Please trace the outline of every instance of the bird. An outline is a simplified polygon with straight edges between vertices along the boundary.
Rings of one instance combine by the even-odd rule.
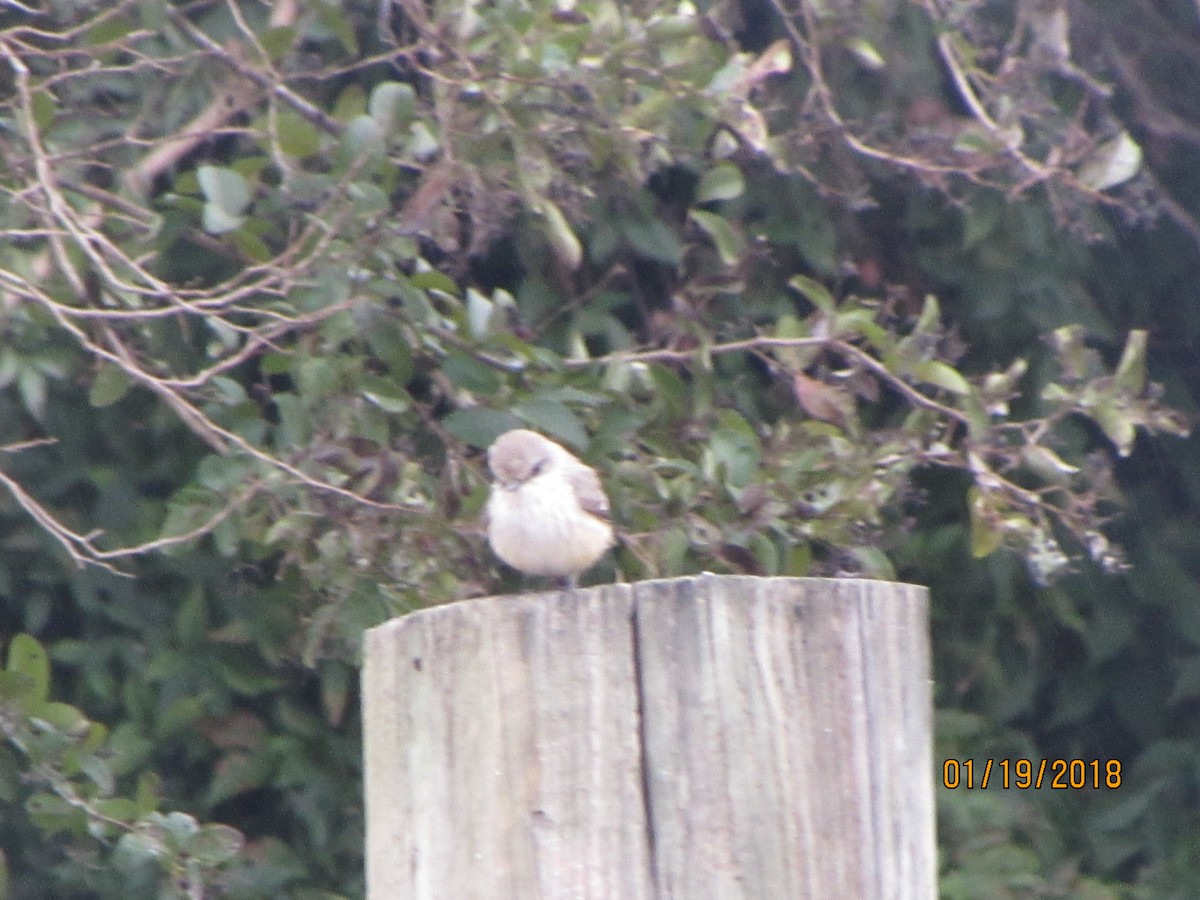
[[[614,543],[609,502],[598,474],[562,446],[530,429],[513,429],[498,436],[487,451],[487,465],[494,479],[485,512],[488,542],[498,559],[524,574],[561,579],[568,588],[576,588],[578,576],[595,564]]]

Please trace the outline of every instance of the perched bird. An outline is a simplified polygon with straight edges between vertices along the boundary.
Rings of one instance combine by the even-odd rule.
[[[586,465],[560,445],[532,431],[518,428],[499,435],[487,452],[487,461],[494,481],[486,509],[488,541],[500,560],[525,574],[562,578],[572,588],[580,574],[597,562],[614,542],[609,503],[596,471]]]

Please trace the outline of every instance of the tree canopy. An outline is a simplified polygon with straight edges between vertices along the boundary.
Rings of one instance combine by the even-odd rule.
[[[1122,783],[1083,792],[942,791],[945,897],[1187,895],[1199,822],[1189,798],[1199,738],[1183,716],[1198,696],[1191,502],[1197,468],[1188,434],[1199,225],[1195,213],[1197,8],[1181,2],[722,0],[691,3],[544,0],[83,2],[50,0],[0,9],[0,618],[8,659],[0,681],[0,798],[25,812],[0,824],[11,896],[354,896],[362,891],[356,670],[362,629],[412,608],[517,588],[486,549],[477,519],[488,490],[480,450],[508,427],[534,427],[601,470],[623,540],[597,580],[721,572],[902,578],[934,587],[940,759],[1119,759]]]

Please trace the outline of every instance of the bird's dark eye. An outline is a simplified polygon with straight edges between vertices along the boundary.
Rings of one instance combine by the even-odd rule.
[[[539,475],[544,468],[546,463],[546,460],[541,460],[534,464],[531,474],[531,477]]]

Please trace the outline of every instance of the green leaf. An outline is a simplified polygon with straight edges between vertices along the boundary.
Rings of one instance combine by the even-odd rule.
[[[232,218],[241,214],[249,204],[251,199],[251,189],[244,176],[230,168],[207,165],[200,165],[196,172],[200,187],[207,201]]]
[[[940,327],[940,306],[935,295],[927,294],[924,299],[922,310],[912,333],[919,335],[926,335],[934,332]]]
[[[331,0],[321,0],[313,4],[320,23],[338,39],[347,54],[352,57],[357,57],[359,53],[359,48],[355,31],[353,24],[340,3],[336,3]]]
[[[113,863],[117,870],[131,873],[137,871],[139,867],[157,861],[164,849],[153,833],[143,830],[129,832],[121,836],[113,853]]]
[[[1100,427],[1115,447],[1119,456],[1126,457],[1131,453],[1136,434],[1136,426],[1130,411],[1113,398],[1105,397],[1088,410],[1089,415]]]
[[[210,491],[219,494],[233,489],[246,482],[251,470],[248,458],[212,454],[201,460],[196,469],[195,483]]]
[[[845,41],[845,46],[864,67],[873,71],[879,71],[885,68],[886,64],[883,57],[871,42],[861,37],[854,37]]]
[[[427,160],[439,151],[440,145],[436,135],[424,121],[417,120],[410,126],[408,139],[405,145],[405,152],[408,157],[417,160]]]
[[[1172,409],[1156,408],[1149,411],[1143,425],[1148,429],[1180,437],[1188,437],[1191,432],[1191,424],[1185,414]]]
[[[501,434],[511,429],[523,427],[524,423],[510,413],[483,407],[454,410],[441,419],[441,425],[450,433],[463,442],[478,448],[486,448]]]
[[[671,527],[660,533],[658,550],[657,554],[661,571],[655,574],[661,577],[671,577],[681,574],[684,570],[686,560],[691,544],[687,530],[680,526]]]
[[[784,565],[780,574],[786,577],[805,577],[811,569],[813,561],[812,547],[807,543],[803,543],[788,549]]]
[[[620,235],[616,227],[609,220],[601,219],[594,223],[588,238],[588,256],[595,264],[601,264],[607,261],[616,250],[619,244]]]
[[[728,161],[721,161],[703,174],[696,189],[694,202],[698,204],[731,199],[741,195],[745,189],[745,182],[740,168]]]
[[[1003,545],[1004,533],[997,525],[997,517],[988,500],[987,494],[976,487],[971,487],[968,496],[970,515],[971,553],[976,558],[983,558],[989,556]]]
[[[377,185],[362,181],[353,181],[346,187],[346,195],[353,203],[354,213],[364,219],[370,219],[387,213],[390,208],[390,201],[388,195]]]
[[[281,107],[277,113],[276,124],[280,148],[285,154],[296,159],[305,159],[318,153],[320,149],[320,132],[314,124],[289,107]]]
[[[243,652],[241,648],[221,647],[211,653],[214,675],[234,692],[247,697],[256,697],[278,689],[283,683],[282,679],[274,673],[266,662]]]
[[[62,831],[78,835],[85,833],[87,822],[86,815],[83,810],[73,806],[66,800],[54,794],[46,793],[38,793],[30,796],[25,803],[25,808],[36,824],[50,835]]]
[[[647,221],[631,219],[626,219],[619,222],[620,231],[634,251],[643,257],[674,265],[682,259],[683,247],[678,237],[666,223],[658,220]]]
[[[160,779],[156,772],[143,772],[139,775],[134,800],[138,814],[144,815],[155,811],[160,801]]]
[[[26,634],[18,634],[12,640],[9,647],[6,671],[20,675],[27,680],[27,686],[21,693],[26,700],[44,701],[48,695],[50,682],[50,664],[48,656],[42,645],[33,636]]]
[[[416,93],[410,84],[389,81],[378,84],[372,89],[368,103],[368,113],[378,124],[384,136],[393,134],[412,117],[416,101]]]
[[[156,815],[149,817],[157,824],[161,824],[172,842],[174,847],[180,849],[187,847],[193,837],[198,834],[200,827],[199,823],[192,815],[182,812],[174,811],[163,815]]]
[[[75,738],[82,737],[87,731],[91,723],[80,710],[68,704],[59,702],[43,702],[34,705],[28,709],[30,717],[39,721],[61,733]]]
[[[350,670],[344,663],[334,660],[328,660],[322,663],[319,674],[321,705],[325,713],[326,721],[335,726],[339,725],[343,719],[350,698],[351,682]]]
[[[460,292],[458,284],[449,276],[438,270],[430,269],[423,272],[418,272],[408,278],[410,286],[423,290],[439,290],[456,297]]]
[[[656,399],[665,405],[670,418],[677,419],[685,415],[691,394],[683,378],[676,372],[670,368],[659,364],[652,364],[649,369],[651,378],[655,389]]]
[[[468,287],[466,294],[466,315],[468,332],[473,339],[481,340],[493,331],[495,304],[473,287]]]
[[[760,465],[762,453],[760,441],[752,426],[737,412],[723,409],[719,415],[718,423],[709,440],[708,449],[719,471],[723,471],[725,482],[734,487],[742,487],[754,480]]]
[[[963,217],[962,234],[962,249],[972,249],[995,231],[1002,221],[1004,210],[1004,203],[990,194],[983,194],[976,201],[966,205],[961,212]]]
[[[186,844],[186,849],[189,855],[203,865],[215,866],[234,858],[241,850],[245,842],[245,836],[235,828],[222,824],[206,824]]]
[[[193,726],[196,721],[209,714],[214,700],[207,692],[179,698],[161,711],[155,724],[155,736],[161,739],[171,738],[182,734]]]
[[[214,202],[206,202],[203,209],[202,218],[203,229],[211,234],[224,234],[238,229],[245,221],[244,217],[231,215]]]
[[[234,244],[243,255],[252,262],[265,263],[269,261],[273,255],[269,247],[261,238],[246,229],[260,221],[251,219],[245,228],[240,227],[232,231],[231,238]]]
[[[925,383],[934,385],[957,395],[964,396],[971,393],[972,387],[963,375],[950,365],[940,360],[935,359],[919,363],[913,367],[912,372],[913,376]]]
[[[1078,179],[1085,185],[1097,191],[1103,191],[1121,184],[1135,176],[1140,169],[1143,155],[1140,147],[1126,131],[1121,131],[1119,135],[1099,146],[1088,161],[1083,164],[1078,172]]]
[[[197,587],[191,590],[179,603],[175,611],[175,630],[181,645],[186,646],[198,644],[203,640],[208,629],[209,620],[207,603],[204,592]],[[222,461],[230,458],[223,456]]]
[[[862,334],[874,346],[886,354],[895,350],[895,339],[892,333],[878,323],[874,310],[863,308],[853,308],[840,311],[835,318],[831,333],[837,336],[842,336],[848,333]],[[889,366],[896,364],[885,359]]]
[[[1163,793],[1172,789],[1169,779],[1161,776],[1134,786],[1122,785],[1122,790],[1104,798],[1107,802],[1097,804],[1089,813],[1088,827],[1100,831],[1113,831],[1128,827],[1145,818],[1152,805],[1160,802]]]
[[[960,127],[952,148],[959,152],[992,154],[1017,148],[1023,143],[1025,136],[1023,130],[1015,125],[1003,128],[992,128],[973,121],[967,121]]]
[[[269,754],[259,752],[251,754],[238,752],[224,754],[204,798],[207,806],[212,806],[243,793],[260,788],[267,782],[275,763]]]
[[[1144,390],[1146,379],[1146,361],[1147,331],[1137,328],[1129,333],[1123,352],[1115,373],[1114,382],[1117,388],[1132,395],[1138,395]]]
[[[563,213],[553,202],[543,199],[538,204],[539,221],[558,261],[570,271],[578,270],[584,255],[582,245]]]
[[[378,122],[369,115],[364,114],[355,117],[347,126],[342,137],[342,149],[348,160],[356,160],[362,157],[373,159],[382,157],[386,151],[385,134]]]
[[[361,386],[363,395],[367,400],[386,412],[394,415],[401,414],[409,410],[412,406],[411,397],[404,389],[387,380],[370,378],[365,380]]]
[[[340,92],[334,105],[333,116],[336,121],[343,123],[349,123],[356,116],[366,113],[367,103],[362,86],[356,82],[352,82],[345,89]]]
[[[245,387],[237,381],[229,377],[223,376],[216,376],[211,379],[210,384],[214,391],[213,400],[227,407],[236,407],[247,402],[248,397]]]
[[[38,90],[33,93],[31,101],[31,109],[34,120],[40,130],[46,130],[52,126],[57,107],[55,98],[50,90]]]
[[[773,541],[765,534],[760,532],[753,535],[750,541],[750,549],[754,555],[758,566],[758,571],[765,575],[778,575],[780,567],[780,556],[779,549]]]
[[[648,89],[644,93],[644,98],[625,113],[623,125],[641,130],[648,129],[664,121],[667,117],[672,107],[677,105],[678,100],[673,91]]]
[[[295,44],[297,35],[297,30],[295,26],[286,25],[272,27],[265,30],[258,35],[258,40],[272,61],[278,62],[282,57],[290,51]]]
[[[86,43],[91,46],[118,42],[137,27],[136,23],[132,20],[123,16],[114,16],[110,18],[97,17],[100,21],[95,25],[88,29],[84,37]],[[4,894],[0,892],[0,898]]]
[[[894,566],[883,550],[877,547],[862,546],[850,549],[850,555],[856,562],[860,571],[864,576],[883,580],[895,580],[896,574]]]
[[[535,398],[527,402],[514,406],[511,411],[535,429],[567,443],[578,449],[583,449],[588,445],[589,439],[581,421],[569,407],[556,400],[540,398]]]
[[[121,368],[113,364],[105,363],[99,369],[93,379],[89,392],[89,402],[91,406],[98,408],[106,407],[115,403],[125,396],[132,384],[131,380]]]
[[[104,795],[110,795],[116,790],[116,780],[110,761],[106,756],[88,752],[80,761],[80,770],[88,777],[99,792]],[[131,801],[125,800],[126,809],[132,809],[133,805]]]
[[[456,386],[481,394],[490,395],[498,391],[502,381],[495,369],[483,362],[460,351],[452,350],[447,353],[441,367],[442,371]]]
[[[333,394],[337,391],[340,379],[337,367],[330,360],[319,357],[310,357],[297,360],[298,364],[294,367],[299,393],[304,400],[310,403]]]
[[[774,354],[788,367],[789,371],[796,372],[807,368],[820,352],[818,347],[773,347]],[[784,339],[808,338],[812,336],[808,325],[791,312],[781,315],[776,322],[773,337]]]
[[[728,221],[720,215],[706,211],[693,209],[689,211],[689,216],[708,236],[713,242],[723,263],[728,266],[736,264],[746,250],[746,244],[741,235],[735,231]]]
[[[372,353],[387,366],[397,385],[405,385],[412,378],[413,364],[412,349],[403,328],[393,318],[379,317],[370,322],[365,332],[365,339]]]
[[[825,286],[815,280],[802,275],[795,275],[788,282],[788,286],[799,292],[819,310],[827,314],[833,314],[836,309],[836,302],[833,296]]]
[[[47,384],[46,377],[37,369],[31,366],[27,366],[20,369],[17,379],[17,387],[24,407],[34,418],[40,421],[44,418],[47,395]]]
[[[1025,446],[1022,450],[1022,462],[1030,470],[1049,483],[1065,485],[1070,483],[1071,479],[1081,471],[1079,467],[1067,463],[1052,450],[1043,446],[1034,444]]]
[[[131,822],[138,818],[139,811],[135,802],[127,798],[121,797],[110,797],[93,800],[93,809],[110,819],[126,822]]]

